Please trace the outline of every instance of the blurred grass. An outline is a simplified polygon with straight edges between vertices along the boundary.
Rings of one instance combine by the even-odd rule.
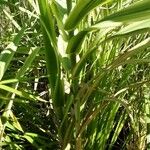
[[[150,96],[149,92],[150,88],[150,39],[149,35],[150,23],[150,4],[149,0],[129,0],[107,0],[103,1],[95,0],[79,1],[51,0],[34,0],[23,1],[13,0],[9,0],[0,2],[2,25],[1,30],[1,44],[0,62],[4,64],[4,69],[0,69],[1,76],[0,87],[0,98],[1,116],[0,127],[1,131],[0,138],[2,149],[54,149],[70,150],[74,149],[79,150],[83,149],[88,150],[94,149],[99,150],[103,150],[107,149],[112,150],[120,149],[135,150],[143,150],[149,147],[149,102]],[[14,38],[21,34],[16,44]],[[16,45],[14,52],[13,49],[12,42]],[[12,57],[4,57],[5,53]],[[9,52],[7,49],[9,45]]]

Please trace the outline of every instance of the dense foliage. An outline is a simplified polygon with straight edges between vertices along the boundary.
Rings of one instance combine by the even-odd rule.
[[[0,0],[0,7],[0,86],[0,145],[2,149],[17,149],[62,150],[121,150],[125,149],[130,150],[141,150],[150,149],[150,91],[150,38],[149,34],[150,30],[150,0],[25,0]]]

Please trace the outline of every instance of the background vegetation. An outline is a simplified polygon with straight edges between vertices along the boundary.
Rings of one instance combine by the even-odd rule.
[[[0,112],[1,116],[0,123],[0,144],[2,149],[36,149],[43,150],[47,149],[58,150],[117,150],[141,150],[150,149],[150,116],[150,106],[149,102],[150,98],[150,39],[149,35],[150,29],[150,0],[28,0],[24,1],[18,0],[0,0],[0,32],[1,36],[0,45]]]

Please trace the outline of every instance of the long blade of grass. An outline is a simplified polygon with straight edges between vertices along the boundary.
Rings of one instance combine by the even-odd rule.
[[[41,16],[40,15],[41,20],[41,24],[43,29],[43,34],[45,42],[45,51],[47,68],[49,76],[49,80],[51,88],[51,94],[53,102],[54,107],[57,113],[61,116],[62,114],[61,108],[62,108],[64,101],[64,91],[63,82],[60,77],[60,67],[59,56],[56,41],[55,25],[54,25],[52,13],[49,7],[48,1],[46,0],[38,0]]]
[[[13,42],[10,43],[6,48],[6,49],[1,52],[0,57],[0,80],[1,80],[10,63],[13,58],[14,55],[17,49],[17,45],[18,46],[22,36],[23,36],[25,29],[25,27],[23,27],[15,37],[13,41]]]
[[[112,0],[100,0],[102,1],[96,0],[79,0],[74,8],[69,15],[65,23],[64,29],[65,28],[67,30],[71,30],[75,28],[83,18],[86,14],[87,14],[93,9],[98,6],[100,6],[107,3],[111,1]]]
[[[150,45],[150,38],[148,38],[139,43],[137,45],[130,49],[125,53],[119,56],[118,57],[108,68],[108,69],[111,68],[116,68],[117,66],[121,66],[119,65],[126,63],[124,62],[128,60],[126,59],[136,54],[141,50],[145,48],[148,48]]]
[[[128,28],[129,28],[129,32],[136,30],[148,28],[150,28],[149,17],[150,19],[150,2],[149,0],[145,0],[133,4],[128,7],[121,10],[117,12],[105,17],[96,23],[96,24],[92,26],[96,28],[100,28],[115,27],[120,26],[124,24],[131,24]],[[132,25],[132,23],[133,23],[135,24]],[[141,25],[142,23],[142,27]],[[125,29],[126,31],[126,28]]]
[[[27,99],[34,100],[38,100],[42,102],[46,102],[47,104],[47,101],[39,97],[37,97],[31,94],[26,93],[28,92],[18,90],[8,86],[4,85],[1,84],[0,87],[0,89],[2,89],[9,92],[13,93],[19,96],[23,97]]]

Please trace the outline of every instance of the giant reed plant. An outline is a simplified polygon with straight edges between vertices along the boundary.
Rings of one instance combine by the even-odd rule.
[[[149,146],[149,97],[149,85],[150,39],[149,35],[150,23],[150,4],[149,0],[134,1],[110,0],[79,0],[75,1],[63,0],[30,0],[23,2],[16,0],[8,0],[0,3],[3,8],[3,12],[13,25],[11,33],[15,39],[0,53],[0,89],[1,109],[0,136],[2,149],[57,149],[68,150],[74,149],[79,150],[83,149],[88,150],[94,149],[98,150],[109,149],[137,149],[142,150]]]

